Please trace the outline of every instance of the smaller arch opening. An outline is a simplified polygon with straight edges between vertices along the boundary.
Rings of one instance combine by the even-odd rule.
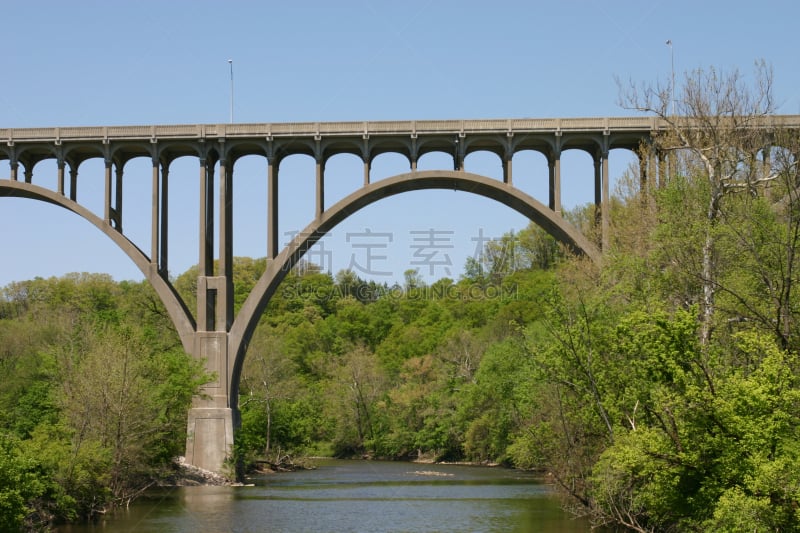
[[[411,171],[410,170],[410,163],[408,159],[405,155],[395,152],[388,152],[377,155],[372,161],[370,167],[370,182],[375,183],[383,179]]]
[[[325,165],[325,208],[329,207],[364,185],[364,164],[361,158],[353,154],[345,153],[341,153],[328,158]]]
[[[197,242],[199,233],[199,200],[200,196],[199,175],[200,169],[197,157],[187,155],[179,157],[170,162],[166,179],[168,191],[167,200],[168,208],[167,219],[168,249],[169,259],[167,267],[171,276],[177,276],[197,266],[198,260]]]
[[[433,151],[427,152],[420,156],[417,163],[417,171],[436,170],[443,170],[450,171],[454,170],[455,163],[452,153],[437,150]]]
[[[151,256],[152,214],[152,178],[153,172],[152,159],[147,157],[136,157],[126,162],[123,168],[122,187],[122,233],[146,254]],[[116,177],[112,175],[112,182]],[[116,172],[116,165],[113,170]]]
[[[52,191],[58,191],[58,164],[56,158],[47,158],[37,162],[33,168],[32,183],[39,186],[46,188]],[[24,165],[20,164],[18,171],[18,181],[25,181],[25,170]],[[68,166],[65,169],[65,181],[69,171]]]
[[[570,149],[561,152],[561,206],[564,211],[570,211],[585,206],[594,204],[595,198],[595,172],[594,161],[591,155],[582,149]]]
[[[233,167],[233,217],[233,256],[259,258],[266,256],[267,244],[268,199],[267,186],[267,160],[261,155],[248,155],[237,159]]]
[[[486,150],[477,150],[466,155],[464,165],[464,170],[473,173],[493,178],[499,181],[503,181],[503,166],[504,162],[493,152]]]
[[[549,163],[547,157],[542,153],[538,151],[530,149],[525,149],[515,153],[512,159],[513,177],[513,186],[526,193],[545,205],[549,204]]]

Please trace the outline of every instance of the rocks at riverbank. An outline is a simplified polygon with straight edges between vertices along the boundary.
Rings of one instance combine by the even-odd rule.
[[[175,458],[176,472],[161,483],[165,486],[193,486],[208,485],[223,486],[236,484],[226,477],[211,471],[206,470],[187,463],[183,456]]]
[[[283,472],[290,472],[300,470],[310,470],[317,469],[311,458],[305,457],[295,458],[289,455],[279,455],[273,460],[262,459],[254,461],[253,471],[260,474]]]

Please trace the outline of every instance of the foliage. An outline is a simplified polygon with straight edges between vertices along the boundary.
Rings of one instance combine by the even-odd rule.
[[[0,530],[7,531],[21,530],[27,516],[31,513],[31,502],[44,494],[45,490],[45,483],[38,473],[39,465],[32,457],[25,454],[21,447],[19,439],[10,435],[0,433]]]
[[[172,458],[182,453],[185,445],[186,410],[200,385],[208,379],[201,364],[184,353],[165,313],[151,289],[143,283],[115,283],[109,277],[85,274],[15,283],[4,289],[0,307],[5,318],[0,321],[0,336],[5,342],[0,358],[5,380],[0,391],[0,433],[9,476],[16,476],[14,495],[8,495],[8,506],[16,508],[9,519],[29,528],[47,528],[50,523],[90,518],[114,505],[126,503],[172,470]]]
[[[522,409],[530,399],[520,399],[530,380],[524,379],[501,400],[493,389],[496,379],[513,379],[524,370],[516,365],[523,351],[509,347],[496,349],[488,371],[480,371],[485,352],[495,343],[511,336],[519,337],[519,326],[542,315],[536,300],[550,289],[555,281],[550,271],[532,269],[534,260],[505,269],[498,268],[490,278],[452,280],[444,279],[428,286],[412,271],[407,272],[404,289],[375,286],[358,278],[352,271],[343,271],[331,278],[310,267],[286,278],[257,329],[245,363],[240,400],[243,423],[237,438],[237,453],[247,461],[272,454],[276,451],[302,453],[312,448],[331,450],[340,456],[431,457],[488,461],[505,460],[512,436],[522,422],[522,416],[506,417],[505,408]],[[533,257],[552,239],[534,227],[504,240],[515,243],[518,257]],[[487,449],[482,443],[485,432],[495,434],[495,443]],[[506,371],[514,372],[509,376],[497,376]]]

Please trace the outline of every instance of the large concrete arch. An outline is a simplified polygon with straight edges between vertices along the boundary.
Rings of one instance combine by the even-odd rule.
[[[239,382],[248,343],[271,297],[290,270],[315,243],[338,224],[359,210],[381,199],[408,191],[435,189],[453,189],[468,192],[489,198],[504,204],[520,213],[539,225],[559,241],[578,253],[583,254],[598,263],[601,259],[601,251],[569,223],[532,197],[515,188],[491,178],[462,171],[418,171],[401,174],[366,185],[338,202],[326,210],[293,239],[274,259],[268,262],[266,269],[244,303],[230,330],[228,352],[235,355],[229,362],[228,374],[230,378],[229,398],[232,408],[236,409]]]
[[[187,352],[191,353],[194,340],[195,324],[191,314],[171,284],[158,273],[145,253],[126,237],[88,209],[58,193],[37,185],[21,182],[6,180],[0,180],[0,196],[17,197],[41,201],[61,207],[76,214],[91,223],[113,241],[137,266],[154,289],[164,304],[172,320],[181,339],[183,347]]]

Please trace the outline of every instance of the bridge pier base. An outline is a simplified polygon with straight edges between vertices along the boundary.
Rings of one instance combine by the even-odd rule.
[[[227,333],[223,331],[196,331],[194,341],[194,356],[204,360],[208,372],[215,377],[215,380],[205,384],[198,395],[194,397],[192,406],[188,414],[186,453],[186,462],[200,468],[230,477],[236,476],[233,466],[224,464],[233,454],[234,434],[240,422],[238,410],[230,406],[228,385],[230,381],[228,375]]]
[[[215,473],[226,474],[225,461],[232,455],[233,447],[234,424],[238,421],[232,408],[214,408],[200,407],[190,409],[188,416],[186,459],[187,463]]]

